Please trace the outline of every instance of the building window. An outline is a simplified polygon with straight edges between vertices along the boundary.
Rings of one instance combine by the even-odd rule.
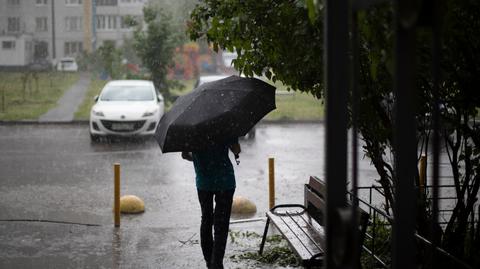
[[[109,30],[116,29],[117,27],[117,16],[115,15],[97,15],[96,18],[96,25],[97,29],[102,30]]]
[[[83,27],[83,18],[81,17],[65,17],[65,30],[70,32],[81,31],[82,31]]]
[[[64,55],[67,56],[73,56],[73,55],[81,53],[83,49],[83,45],[82,42],[72,41],[74,42],[65,42],[64,45]]]
[[[47,5],[47,0],[36,0],[36,5]]]
[[[7,30],[9,32],[19,32],[20,30],[20,18],[18,17],[9,17],[7,21],[8,21]]]
[[[2,41],[2,49],[5,50],[14,50],[16,46],[16,45],[15,41]]]
[[[66,5],[79,5],[83,4],[83,0],[65,0]]]
[[[113,15],[108,15],[107,26],[108,29],[116,29],[117,27],[117,16]]]
[[[48,49],[49,43],[45,41],[36,41],[35,43],[34,41],[33,49],[34,53],[33,54],[34,59],[38,59],[45,58],[48,56]]]
[[[97,6],[116,6],[118,2],[117,0],[97,0],[96,3]]]
[[[48,30],[47,17],[38,17],[35,19],[36,25],[36,31],[39,32],[44,32]]]
[[[102,15],[97,15],[96,18],[96,28],[99,29],[105,29],[105,20],[106,16]]]
[[[20,5],[20,0],[7,0],[7,4],[10,5]]]
[[[120,0],[120,3],[123,4],[127,5],[130,4],[143,4],[147,1],[145,0]]]

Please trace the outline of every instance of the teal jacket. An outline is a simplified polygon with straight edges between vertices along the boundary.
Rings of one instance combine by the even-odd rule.
[[[232,164],[229,158],[229,146],[238,142],[237,138],[233,143],[213,147],[203,151],[192,152],[192,156],[196,175],[196,183],[197,189],[207,191],[222,191],[234,189],[236,187],[234,171]]]

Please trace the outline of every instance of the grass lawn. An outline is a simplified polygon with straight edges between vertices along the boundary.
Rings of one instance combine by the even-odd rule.
[[[50,109],[56,106],[57,101],[64,93],[68,89],[79,79],[79,74],[75,73],[62,73],[58,72],[46,73],[38,73],[37,80],[32,76],[26,76],[25,73],[17,72],[0,72],[0,120],[10,121],[11,120],[35,120],[41,115],[45,113]],[[23,81],[27,81],[25,88]]]
[[[94,97],[99,94],[101,90],[108,81],[104,80],[92,79],[86,94],[84,100],[80,106],[79,107],[74,116],[75,121],[76,120],[87,120],[89,119],[90,111],[91,108],[94,104]]]
[[[287,87],[280,82],[273,84],[277,88],[276,101],[276,109],[268,114],[264,119],[273,121],[280,120],[322,120],[324,117],[324,105],[322,100],[316,99],[313,95],[305,93],[292,91],[286,91]]]
[[[310,94],[303,93],[299,92],[289,92],[289,94],[276,94],[276,103],[277,109],[269,113],[265,118],[267,120],[320,120],[324,118],[324,105],[322,101],[317,99]]]

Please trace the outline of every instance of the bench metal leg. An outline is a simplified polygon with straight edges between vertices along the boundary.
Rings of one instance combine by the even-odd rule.
[[[259,255],[262,255],[264,246],[266,240],[269,224],[270,220],[271,219],[267,217],[266,225],[265,226],[264,233],[262,239],[261,245],[260,246]]]

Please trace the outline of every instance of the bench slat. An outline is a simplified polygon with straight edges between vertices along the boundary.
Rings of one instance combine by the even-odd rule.
[[[322,211],[324,211],[326,207],[326,204],[324,199],[323,199],[309,188],[306,188],[305,194],[306,196],[306,201],[311,203],[314,207]],[[307,204],[306,206],[308,206]]]
[[[295,215],[286,216],[286,215],[279,216],[269,212],[267,214],[273,223],[287,240],[300,258],[304,261],[308,261],[315,254],[324,252],[321,244],[324,240],[324,229],[314,221],[309,222],[309,218],[307,214]]]
[[[309,184],[308,185],[319,195],[324,199],[326,199],[326,186],[324,182],[317,177],[313,176],[311,176],[309,180]]]
[[[304,266],[318,265],[323,263],[323,258],[325,242],[325,238],[324,223],[326,207],[326,184],[317,177],[311,176],[308,184],[305,184],[304,193],[304,206],[287,204],[278,206],[271,211],[267,212],[267,217],[283,236],[301,259]],[[359,227],[360,237],[360,247],[363,243],[364,235],[368,222],[369,215],[358,206]],[[269,222],[267,222],[265,231],[263,236],[260,253],[262,252],[267,232]],[[313,256],[318,257],[312,261]]]

